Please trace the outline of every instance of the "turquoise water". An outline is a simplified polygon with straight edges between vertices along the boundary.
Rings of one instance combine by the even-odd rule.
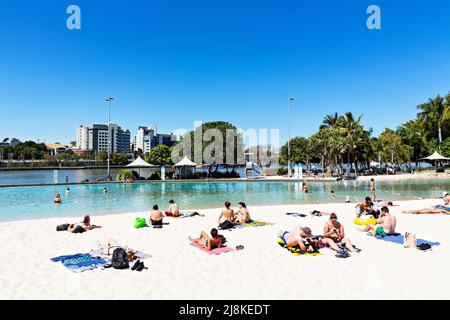
[[[173,199],[181,205],[181,209],[221,207],[225,200],[230,200],[234,205],[239,201],[245,201],[249,206],[262,205],[295,204],[330,202],[344,202],[348,195],[352,201],[358,201],[369,194],[369,182],[348,181],[332,182],[310,182],[310,193],[306,194],[300,192],[301,182],[271,181],[255,181],[249,182],[241,181],[225,182],[216,182],[193,182],[179,183],[167,182],[126,184],[82,185],[70,185],[71,193],[65,194],[65,186],[49,186],[0,188],[0,221],[8,221],[35,218],[43,218],[73,216],[81,216],[85,214],[98,215],[129,212],[149,211],[154,204],[158,204],[162,209],[166,208],[169,200]],[[377,182],[377,194],[379,199],[392,200],[404,200],[422,198],[426,198],[450,189],[450,179],[425,179],[390,182]],[[56,193],[60,193],[64,202],[60,205],[53,204],[52,199]],[[105,194],[101,191],[106,185],[110,192]],[[331,190],[335,190],[335,195],[331,195]]]

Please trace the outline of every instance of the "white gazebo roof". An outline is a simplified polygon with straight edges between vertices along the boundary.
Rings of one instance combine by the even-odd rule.
[[[137,168],[148,167],[152,167],[155,165],[150,164],[145,161],[139,156],[136,160],[126,166],[127,167]]]
[[[188,158],[185,156],[183,159],[174,165],[176,167],[196,167],[197,165],[197,164],[193,162]]]
[[[421,160],[428,160],[432,161],[445,160],[450,160],[450,158],[445,157],[440,154],[439,154],[436,150],[433,154],[428,157],[420,159]]]

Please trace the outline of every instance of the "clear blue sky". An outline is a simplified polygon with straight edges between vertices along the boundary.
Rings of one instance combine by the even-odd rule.
[[[447,94],[450,89],[450,2],[446,0],[348,0],[344,1],[264,0],[136,0],[121,1],[93,0],[49,1],[15,0],[2,3],[0,14],[0,137],[14,136],[23,140],[30,139],[50,142],[75,140],[75,125],[106,122],[107,110],[104,97],[110,95],[118,97],[113,106],[113,121],[135,132],[138,125],[157,124],[163,132],[179,128],[192,129],[193,121],[227,120],[241,128],[280,128],[282,142],[287,138],[287,96],[297,97],[292,116],[292,135],[310,135],[318,128],[324,115],[329,113],[351,111],[357,114],[364,113],[364,123],[378,134],[386,127],[396,127],[407,120],[415,117],[417,105],[438,94]],[[382,11],[382,30],[372,32],[366,28],[366,9],[371,4],[378,4]],[[66,27],[66,8],[71,4],[79,5],[82,12],[82,30],[70,32]]]

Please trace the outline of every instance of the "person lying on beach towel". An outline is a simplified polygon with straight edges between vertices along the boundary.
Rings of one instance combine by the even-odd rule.
[[[345,234],[343,225],[337,220],[337,216],[334,212],[330,216],[330,220],[325,224],[324,229],[324,238],[322,239],[322,243],[327,246],[339,253],[343,251],[338,245],[343,245],[351,252],[358,253],[360,250],[353,247],[353,246],[349,239],[345,238]]]
[[[418,210],[407,210],[401,212],[404,214],[450,214],[450,206],[442,206],[438,205],[440,206],[435,206],[431,208],[426,208]]]
[[[204,248],[205,248],[210,251],[216,248],[220,248],[222,244],[221,237],[219,237],[218,230],[214,228],[213,228],[210,233],[211,233],[211,237],[207,235],[204,231],[202,231],[199,238],[195,238],[189,237],[189,240]]]
[[[370,224],[366,226],[361,227],[359,230],[364,232],[373,231],[375,234],[383,237],[387,235],[395,233],[396,223],[396,217],[390,213],[388,208],[384,206],[381,210],[380,218],[378,220],[377,218],[377,223],[376,225],[372,225]]]
[[[312,233],[310,228],[306,227],[297,226],[291,231],[290,232],[286,231],[279,231],[278,236],[288,247],[294,247],[298,246],[301,250],[306,251],[308,247],[304,244],[306,243],[311,243],[311,241]]]
[[[238,205],[238,209],[235,213],[235,219],[236,222],[241,224],[248,223],[252,220],[251,219],[249,212],[245,203],[243,202],[239,202]]]
[[[132,262],[139,258],[138,257],[135,251],[128,248],[128,246],[119,245],[118,242],[111,238],[108,238],[105,242],[101,243],[100,241],[97,241],[97,247],[99,250],[99,255],[104,258],[109,258],[109,261],[110,260],[112,256],[115,249],[120,248],[124,249],[127,254],[127,255],[129,262]]]
[[[444,197],[442,198],[444,202],[442,205],[437,205],[430,208],[426,208],[418,210],[406,210],[401,212],[404,214],[450,214],[450,197],[447,192],[444,192]]]
[[[153,207],[153,211],[150,213],[149,224],[150,225],[154,227],[152,228],[162,228],[163,224],[163,215],[161,211],[159,210],[158,205],[154,205]]]
[[[67,225],[67,231],[73,233],[84,233],[84,232],[98,228],[101,228],[101,226],[93,225],[91,225],[90,220],[90,216],[88,215],[86,215],[83,220],[83,221],[79,223],[71,224]]]

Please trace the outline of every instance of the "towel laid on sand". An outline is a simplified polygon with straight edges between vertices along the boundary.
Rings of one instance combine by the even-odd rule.
[[[292,217],[307,217],[307,216],[306,214],[298,213],[286,213],[286,215],[288,215]]]
[[[107,260],[97,257],[95,257],[88,253],[78,253],[78,254],[62,256],[56,257],[51,259],[51,261],[56,262],[60,262],[67,268],[72,271],[76,273],[80,273],[85,271],[90,270],[107,265]]]
[[[261,221],[256,220],[252,220],[252,221],[248,223],[243,223],[244,227],[258,227],[263,226],[274,225],[274,223]]]
[[[384,237],[378,236],[380,235],[372,236],[374,235],[370,232],[366,234],[369,236],[374,237],[379,240],[391,242],[403,245],[404,241],[404,235],[400,234],[396,234],[388,235]],[[416,241],[418,246],[423,243],[428,244],[432,247],[434,246],[438,246],[441,244],[438,242],[433,242],[421,239],[417,239]]]
[[[209,250],[201,246],[196,243],[192,242],[190,242],[190,245],[199,249],[211,255],[220,255],[220,254],[229,252],[234,251],[232,248],[226,246],[224,247],[216,248],[212,250]]]
[[[321,255],[323,254],[318,251],[304,251],[299,248],[301,247],[295,247],[287,246],[285,242],[281,239],[278,239],[277,242],[280,246],[281,247],[286,249],[291,252],[294,256],[301,256],[299,255],[306,256],[316,256]]]

